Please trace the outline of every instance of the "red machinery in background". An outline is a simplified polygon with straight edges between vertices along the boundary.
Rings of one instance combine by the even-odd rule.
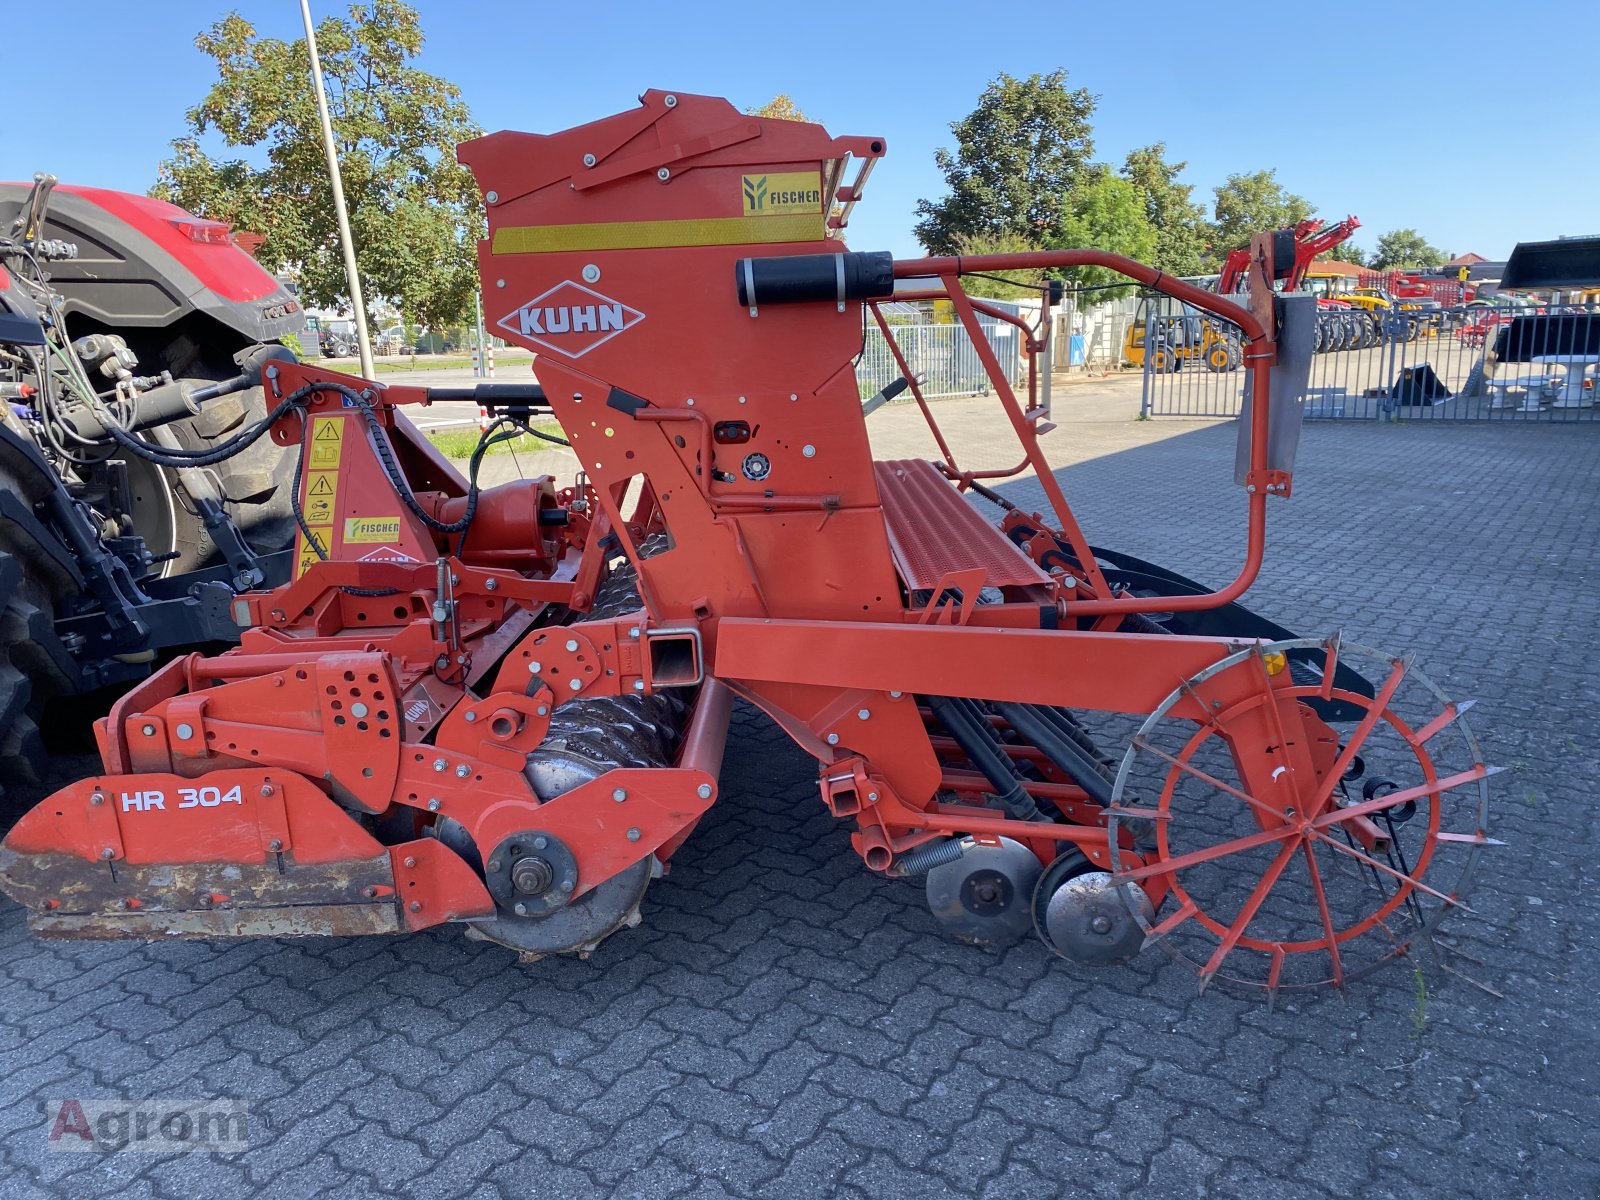
[[[1408,950],[1453,907],[1485,842],[1486,768],[1462,721],[1405,659],[1383,658],[1377,687],[1351,667],[1366,654],[1333,639],[1299,640],[1237,605],[1263,560],[1268,496],[1286,497],[1311,330],[1305,312],[1270,287],[1286,270],[1270,234],[1251,247],[1248,307],[1099,250],[902,261],[847,250],[838,236],[885,144],[742,114],[722,99],[649,91],[636,109],[551,136],[499,132],[460,147],[485,193],[490,234],[479,250],[486,309],[503,336],[537,351],[539,383],[477,389],[502,429],[553,412],[578,458],[579,474],[479,489],[429,449],[403,411],[434,395],[289,363],[268,368],[272,438],[302,450],[299,570],[293,583],[239,601],[240,649],[176,660],[121,700],[98,730],[106,771],[56,794],[20,820],[0,849],[0,882],[43,936],[355,934],[453,923],[529,955],[586,950],[637,918],[641,896],[714,806],[731,701],[762,708],[817,761],[821,803],[845,822],[868,870],[923,879],[932,913],[955,937],[998,943],[1036,931],[1051,951],[1080,964],[1119,962],[1153,939],[1214,975],[1279,987],[1337,983]],[[1032,357],[1051,331],[965,294],[964,273],[1101,265],[1242,326],[1254,400],[1240,431],[1246,538],[1238,577],[1218,591],[1086,540],[1040,447],[1050,423],[1033,375],[1020,396],[981,331],[980,315],[1021,325]],[[999,435],[1017,446],[1014,468],[974,471],[944,435],[878,305],[894,297],[947,297],[991,378]],[[854,366],[870,316],[890,345],[938,445],[938,460],[874,461]],[[1028,512],[993,485],[1030,472],[1047,507]]]

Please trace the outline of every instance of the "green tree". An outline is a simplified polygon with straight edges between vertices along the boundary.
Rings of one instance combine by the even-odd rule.
[[[1294,225],[1312,215],[1313,206],[1302,197],[1285,191],[1272,170],[1263,170],[1250,174],[1232,174],[1215,191],[1215,222],[1213,246],[1219,258],[1235,249],[1247,246],[1253,234]]]
[[[1148,263],[1157,252],[1158,233],[1147,217],[1144,198],[1134,184],[1111,173],[1108,168],[1101,166],[1093,177],[1079,186],[1070,197],[1057,234],[1050,243],[1055,248],[1069,249],[1086,248],[1111,252]],[[1088,304],[1123,296],[1132,291],[1133,285],[1126,283],[1126,277],[1102,267],[1079,267],[1062,272],[1070,287],[1098,289],[1085,299]]]
[[[1140,192],[1148,222],[1155,229],[1156,241],[1151,264],[1180,277],[1198,275],[1215,268],[1208,253],[1209,229],[1204,207],[1192,200],[1193,186],[1178,182],[1178,176],[1187,167],[1186,162],[1170,163],[1165,159],[1166,147],[1162,141],[1129,152],[1119,173]]]
[[[466,317],[477,287],[476,242],[485,228],[481,204],[471,173],[454,161],[455,143],[480,135],[456,86],[411,65],[424,44],[418,14],[402,0],[372,0],[350,7],[348,18],[326,17],[316,29],[364,294],[371,308],[383,297],[398,303],[410,320],[443,327]],[[347,288],[305,42],[261,37],[251,23],[234,11],[197,36],[195,46],[216,62],[217,80],[187,116],[188,133],[173,142],[174,155],[162,163],[152,194],[214,219],[229,221],[266,236],[258,255],[268,267],[297,271],[303,298],[310,305],[347,307]],[[258,166],[242,157],[211,158],[201,147],[200,138],[219,133],[228,148],[258,148]]]
[[[1045,273],[1039,269],[990,272],[983,276],[968,276],[963,278],[962,287],[969,295],[991,299],[1010,300],[1031,296],[1037,298]],[[962,236],[956,245],[955,253],[962,256],[1020,253],[1039,250],[1039,246],[1013,233],[1005,233],[998,235],[984,235]]]
[[[760,117],[803,122],[810,120],[799,109],[793,100],[785,93],[779,93],[764,105],[746,109],[747,115]]]
[[[1447,259],[1446,253],[1428,243],[1416,230],[1407,228],[1390,231],[1379,236],[1370,266],[1384,271],[1393,268],[1431,268],[1441,266]]]
[[[1085,89],[1068,89],[1065,70],[1019,79],[1003,72],[986,88],[973,112],[950,126],[957,142],[955,151],[939,148],[935,157],[950,192],[939,200],[918,200],[915,234],[931,254],[953,254],[963,238],[997,238],[1010,234],[1032,245],[1048,240],[1059,232],[1064,201],[1077,184],[1092,151],[1090,120],[1097,100]]]

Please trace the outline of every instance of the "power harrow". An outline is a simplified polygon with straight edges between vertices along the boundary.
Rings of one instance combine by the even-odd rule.
[[[1052,953],[1086,966],[1122,962],[1153,942],[1213,977],[1278,989],[1343,982],[1423,945],[1461,900],[1486,836],[1487,769],[1461,715],[1405,658],[1294,635],[1237,604],[1262,562],[1268,505],[1286,499],[1316,312],[1311,297],[1274,294],[1274,238],[1255,240],[1245,305],[1095,249],[912,260],[847,250],[840,236],[885,143],[742,114],[722,99],[647,91],[637,108],[553,136],[500,132],[459,147],[484,192],[490,228],[479,252],[486,307],[500,334],[537,352],[537,382],[428,391],[277,361],[264,370],[270,414],[250,432],[299,453],[297,571],[288,585],[237,598],[238,649],[175,659],[125,695],[96,729],[105,770],[58,792],[20,819],[0,848],[0,883],[43,937],[393,934],[452,922],[528,956],[587,951],[638,919],[641,899],[701,821],[713,821],[731,704],[758,706],[818,762],[819,794],[869,871],[922,881],[934,919],[958,939],[998,944],[1036,933]],[[1023,388],[1003,371],[979,321],[1014,324],[1033,363],[1049,341],[1050,270],[1099,265],[1240,326],[1251,394],[1237,455],[1246,531],[1239,575],[1219,591],[1086,539],[1040,446],[1052,426],[1036,368]],[[989,373],[998,433],[1018,446],[1014,468],[964,468],[880,307],[889,300],[947,299]],[[406,410],[469,393],[495,416],[485,441],[553,413],[580,465],[571,481],[543,477],[480,488],[420,437]],[[909,391],[941,450],[936,460],[873,461],[867,418],[882,401]],[[1037,269],[1044,303],[1033,321],[965,293],[964,274]],[[869,319],[886,335],[904,376],[864,402],[853,370]],[[1001,480],[1028,474],[1045,497],[1042,512],[1019,507]]]

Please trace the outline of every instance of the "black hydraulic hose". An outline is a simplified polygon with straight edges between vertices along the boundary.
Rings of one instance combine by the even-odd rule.
[[[1096,803],[1103,807],[1111,804],[1112,784],[1106,777],[1099,763],[1072,739],[1063,734],[1044,714],[1038,706],[1007,702],[996,704],[997,711],[1014,729],[1042,752]]]
[[[992,729],[969,701],[946,697],[929,697],[930,709],[987,781],[1009,814],[1017,820],[1045,820],[1036,804],[1021,785],[1009,761],[996,743]]]
[[[1084,751],[1085,755],[1097,763],[1109,780],[1115,777],[1115,762],[1102,752],[1087,732],[1070,713],[1062,709],[1038,704],[1035,708],[1041,715]]]

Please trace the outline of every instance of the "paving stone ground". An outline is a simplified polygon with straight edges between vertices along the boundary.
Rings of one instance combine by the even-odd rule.
[[[1251,602],[1293,629],[1415,650],[1450,694],[1479,698],[1473,721],[1496,763],[1494,833],[1510,842],[1488,861],[1473,899],[1477,915],[1454,925],[1502,1001],[1428,968],[1424,1003],[1407,968],[1275,1009],[1217,988],[1197,997],[1194,978],[1156,953],[1098,974],[1066,967],[1035,944],[988,952],[941,939],[914,884],[870,877],[819,804],[809,763],[753,711],[737,714],[719,810],[646,897],[643,926],[613,937],[592,958],[525,965],[449,930],[395,939],[143,945],[42,944],[28,938],[20,909],[0,901],[0,1196],[405,1196],[418,1197],[744,1196],[961,1197],[1101,1196],[1586,1197],[1600,1194],[1600,993],[1597,769],[1592,715],[1599,703],[1595,542],[1600,522],[1600,428],[1348,425],[1308,429],[1291,502],[1274,503],[1268,562]],[[1135,431],[1096,457],[1093,430],[1069,426],[1065,484],[1093,538],[1214,583],[1232,577],[1240,554],[1243,499],[1231,483],[1231,426]],[[48,1153],[41,1104],[50,1097],[241,1097],[252,1104],[253,1148],[236,1156]],[[1035,506],[1037,483],[1021,482],[1013,494]]]

